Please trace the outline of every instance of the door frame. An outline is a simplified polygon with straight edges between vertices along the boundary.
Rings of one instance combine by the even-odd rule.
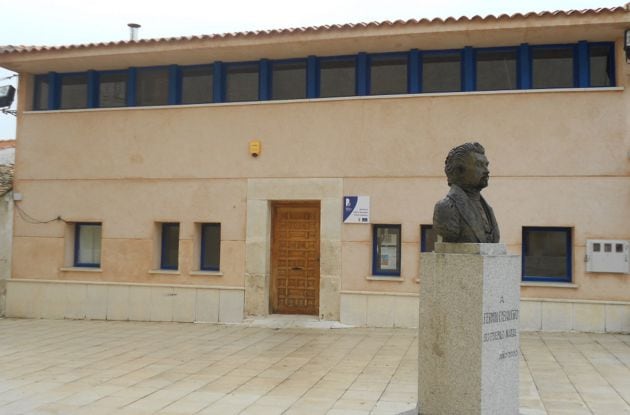
[[[319,318],[323,320],[339,321],[341,315],[342,241],[342,222],[344,183],[342,178],[250,178],[245,180],[243,192],[246,202],[244,215],[245,219],[245,240],[243,288],[245,292],[243,309],[246,316],[265,316],[269,314],[270,254],[271,202],[275,201],[290,200],[317,200],[321,202],[320,227],[320,305]]]

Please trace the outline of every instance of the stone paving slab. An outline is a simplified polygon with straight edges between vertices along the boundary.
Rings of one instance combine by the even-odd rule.
[[[86,414],[177,415],[200,414],[375,415],[398,414],[413,408],[417,398],[417,330],[349,328],[323,324],[323,328],[302,328],[294,321],[283,320],[279,327],[259,321],[236,325],[94,321],[0,319],[0,415],[36,414]],[[521,333],[520,406],[523,415],[554,414],[630,414],[630,335],[563,333]],[[322,327],[310,322],[309,327]]]

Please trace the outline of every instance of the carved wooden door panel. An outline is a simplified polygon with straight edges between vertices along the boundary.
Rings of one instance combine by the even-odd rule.
[[[320,245],[320,207],[319,202],[276,202],[273,207],[272,229],[271,276],[271,307],[273,313],[290,314],[304,314],[317,315],[319,311],[319,289],[320,271],[319,267]]]

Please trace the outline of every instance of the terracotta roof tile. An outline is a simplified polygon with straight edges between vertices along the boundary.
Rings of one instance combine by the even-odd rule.
[[[507,14],[481,16],[477,15],[470,17],[465,16],[459,17],[437,18],[427,19],[427,18],[378,22],[340,24],[292,28],[237,32],[218,34],[175,37],[165,37],[149,39],[142,39],[135,41],[114,41],[73,45],[51,46],[36,46],[14,45],[0,46],[0,54],[16,54],[57,51],[143,44],[168,43],[175,42],[238,38],[262,37],[277,35],[288,35],[304,33],[320,33],[332,31],[348,31],[366,28],[384,28],[400,26],[411,26],[435,24],[448,24],[472,22],[489,22],[519,20],[535,18],[604,15],[608,14],[627,13],[630,9],[628,5],[624,7],[618,7],[562,11],[564,10]]]
[[[29,49],[36,48],[33,46],[21,46],[7,45],[3,45],[5,46],[0,46],[0,54],[5,53],[21,52],[28,51]]]

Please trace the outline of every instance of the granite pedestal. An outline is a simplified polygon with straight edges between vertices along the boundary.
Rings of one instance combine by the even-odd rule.
[[[504,244],[436,243],[435,252],[421,254],[419,334],[419,374],[418,413],[428,415],[492,415],[517,415],[519,408],[519,351],[520,256],[508,255]]]

